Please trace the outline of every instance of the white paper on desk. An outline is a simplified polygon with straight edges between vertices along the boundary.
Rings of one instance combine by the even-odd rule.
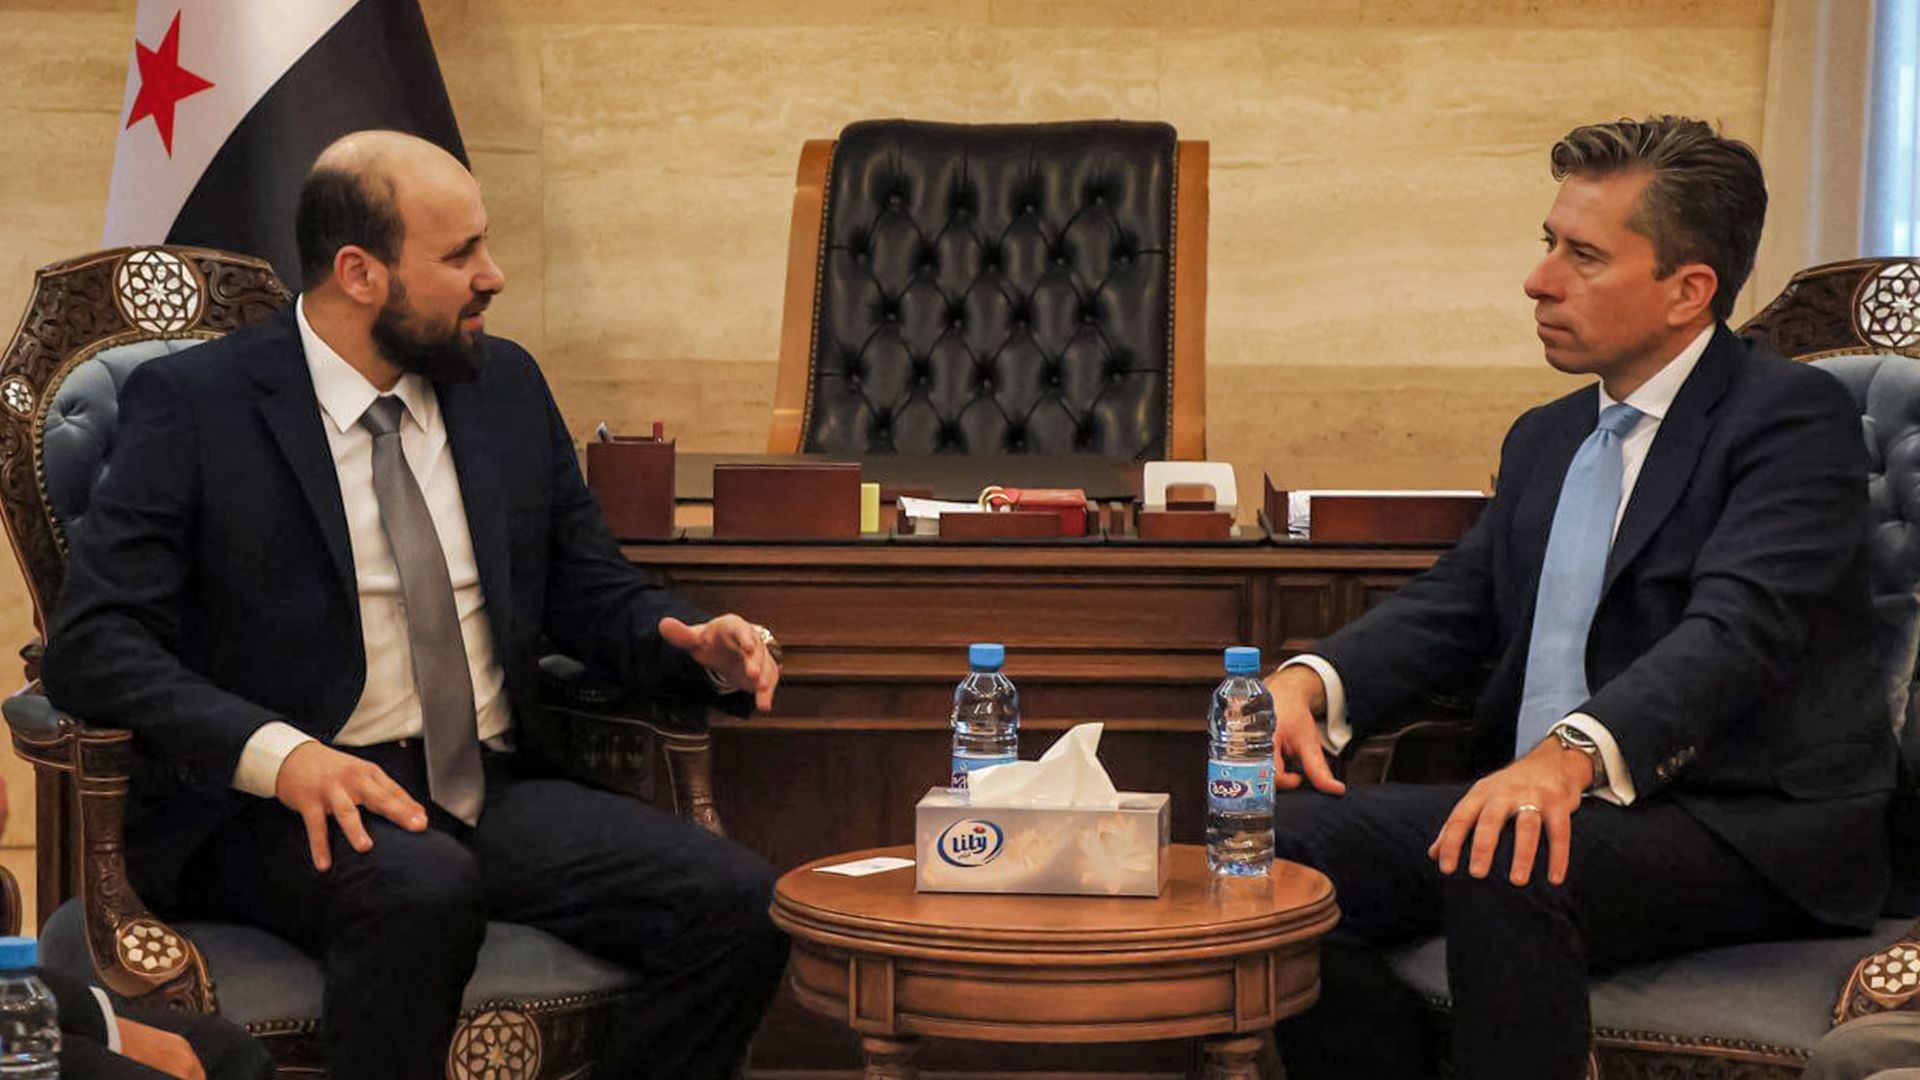
[[[985,508],[976,503],[937,500],[903,496],[899,500],[900,509],[911,519],[924,519],[937,520],[944,513],[977,513],[984,512]]]
[[[1067,731],[1038,761],[1016,762],[984,768],[970,773],[967,779],[969,801],[973,806],[998,808],[1055,807],[1117,809],[1120,802],[1118,792],[1096,754],[1103,728],[1101,723],[1083,723]]]
[[[884,856],[877,856],[859,860],[815,868],[816,872],[822,872],[851,877],[860,877],[914,866],[914,860],[905,858]]]
[[[1303,537],[1310,535],[1311,499],[1316,496],[1411,497],[1485,497],[1485,492],[1473,490],[1345,490],[1324,489],[1288,492],[1288,516],[1287,531],[1290,536]]]

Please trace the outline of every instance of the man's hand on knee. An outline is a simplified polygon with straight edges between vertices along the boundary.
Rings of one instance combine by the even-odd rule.
[[[1344,794],[1345,784],[1335,777],[1325,755],[1317,716],[1325,710],[1325,690],[1319,675],[1307,666],[1281,668],[1264,680],[1275,701],[1274,753],[1275,757],[1275,784],[1278,789],[1291,790],[1300,787],[1303,781],[1317,790],[1331,794]],[[1295,771],[1288,771],[1289,762],[1294,763]]]
[[[147,1067],[180,1080],[207,1080],[203,1066],[189,1042],[183,1036],[142,1024],[123,1017],[116,1017],[122,1055]]]
[[[358,807],[364,806],[412,832],[423,832],[428,824],[426,810],[377,765],[311,740],[296,747],[282,763],[276,778],[275,793],[280,802],[299,814],[306,824],[314,868],[324,873],[331,863],[327,821],[333,817],[353,850],[368,852],[374,845],[362,822]]]
[[[1443,874],[1451,875],[1458,868],[1461,851],[1469,836],[1473,837],[1467,867],[1469,875],[1483,879],[1491,872],[1495,850],[1508,820],[1514,821],[1513,858],[1508,879],[1522,887],[1530,882],[1543,830],[1548,840],[1548,881],[1555,886],[1565,883],[1569,865],[1571,821],[1592,778],[1592,762],[1582,754],[1566,752],[1555,739],[1549,739],[1512,764],[1478,781],[1457,803],[1428,852]]]

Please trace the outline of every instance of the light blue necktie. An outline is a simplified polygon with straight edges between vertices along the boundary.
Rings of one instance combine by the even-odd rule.
[[[1551,527],[1539,583],[1515,741],[1515,757],[1523,755],[1548,735],[1549,730],[1588,698],[1585,659],[1587,641],[1603,583],[1623,481],[1622,441],[1644,415],[1629,405],[1615,404],[1602,411],[1597,427],[1578,448],[1566,472]]]

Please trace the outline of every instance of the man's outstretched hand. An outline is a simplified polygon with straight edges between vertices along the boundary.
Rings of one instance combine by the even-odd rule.
[[[763,712],[771,709],[781,671],[754,626],[738,615],[726,614],[692,626],[669,616],[660,620],[657,630],[667,643],[688,653],[697,662],[718,675],[733,687],[754,692],[756,708]]]
[[[1320,676],[1307,666],[1295,665],[1278,670],[1264,680],[1275,701],[1275,788],[1286,790],[1298,789],[1304,781],[1325,794],[1345,794],[1345,784],[1335,777],[1325,755],[1316,714],[1325,710],[1325,690]],[[1290,761],[1295,771],[1288,771]]]

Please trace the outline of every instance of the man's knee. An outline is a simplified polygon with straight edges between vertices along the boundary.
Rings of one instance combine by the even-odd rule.
[[[1905,1013],[1882,1013],[1851,1021],[1833,1029],[1816,1045],[1804,1075],[1804,1080],[1866,1080],[1879,1076],[1883,1071],[1920,1067],[1920,1015]]]
[[[346,919],[406,937],[416,947],[438,942],[457,948],[469,944],[476,949],[485,932],[486,905],[481,875],[474,855],[456,840],[436,831],[415,834],[383,829],[369,853],[347,852],[335,866],[351,881],[343,886],[340,899]]]
[[[1320,868],[1327,866],[1326,852],[1339,850],[1342,836],[1353,824],[1344,799],[1308,789],[1276,793],[1274,814],[1275,854],[1277,858]]]

